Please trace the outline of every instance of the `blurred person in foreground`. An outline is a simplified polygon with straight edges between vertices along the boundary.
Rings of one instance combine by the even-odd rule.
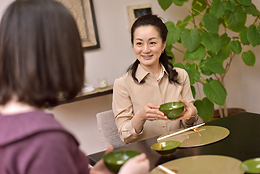
[[[55,106],[58,102],[61,95],[65,99],[71,99],[77,95],[82,89],[84,78],[84,60],[80,37],[75,21],[69,11],[61,3],[51,0],[17,0],[10,5],[5,12],[1,21],[0,28],[0,174],[66,174],[111,173],[106,167],[102,159],[94,167],[89,167],[89,158],[79,150],[79,145],[76,139],[59,123],[55,120],[53,115],[44,112],[44,108]],[[121,169],[119,173],[124,174],[148,173],[149,169],[149,162],[144,153],[129,160]],[[106,153],[113,151],[113,147],[109,146]]]

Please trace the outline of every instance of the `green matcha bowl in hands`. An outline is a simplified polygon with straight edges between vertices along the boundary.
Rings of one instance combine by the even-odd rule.
[[[107,154],[106,153],[103,157],[103,161],[104,159],[105,164],[109,170],[115,173],[119,173],[118,172],[123,164],[128,160],[133,157],[141,154],[141,152],[132,150],[116,150],[111,152]]]
[[[161,111],[171,120],[179,118],[179,116],[181,116],[184,110],[185,104],[186,103],[180,102],[169,102],[167,103],[161,104],[159,108],[160,112]]]

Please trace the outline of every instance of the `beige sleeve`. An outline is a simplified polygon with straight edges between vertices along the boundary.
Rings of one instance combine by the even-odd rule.
[[[128,143],[136,139],[136,137],[140,134],[137,134],[134,128],[131,123],[131,119],[133,118],[133,109],[131,99],[128,92],[127,87],[122,78],[121,80],[120,78],[115,80],[113,90],[113,100],[112,105],[113,111],[115,115],[115,120],[119,133],[120,138],[125,142]]]
[[[190,125],[186,124],[184,120],[181,120],[180,124],[181,122],[181,127],[184,128],[186,128],[194,126],[198,124],[202,123],[201,120],[200,120],[198,115],[197,114],[195,119],[194,117],[195,121],[194,123]]]

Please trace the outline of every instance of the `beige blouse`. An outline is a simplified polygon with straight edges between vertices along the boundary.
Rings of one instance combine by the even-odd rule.
[[[168,79],[168,74],[162,65],[163,71],[159,79],[155,79],[152,74],[143,69],[139,63],[136,73],[136,77],[140,83],[141,79],[145,79],[145,83],[141,84],[136,83],[133,79],[130,73],[126,73],[126,74],[116,79],[114,83],[113,92],[113,99],[112,106],[115,116],[120,138],[127,143],[133,142],[167,133],[167,130],[172,131],[180,128],[180,121],[160,120],[149,121],[147,120],[144,125],[142,133],[138,134],[136,133],[134,128],[131,123],[131,120],[136,112],[148,103],[151,103],[159,105],[163,103],[168,102],[178,101],[178,99],[183,99],[190,103],[195,101],[192,95],[189,78],[187,72],[183,69],[179,68],[175,68],[178,73],[178,80],[180,84],[170,83]]]

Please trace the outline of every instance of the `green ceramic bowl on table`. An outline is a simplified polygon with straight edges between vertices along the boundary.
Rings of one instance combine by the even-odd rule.
[[[180,145],[181,143],[178,141],[165,141],[161,142],[158,142],[152,145],[151,148],[151,149],[155,150],[155,151],[163,156],[167,156],[170,155],[175,152]]]
[[[116,150],[111,152],[107,154],[106,153],[103,157],[103,161],[104,159],[105,164],[109,170],[115,173],[119,173],[117,172],[121,169],[120,168],[126,161],[135,156],[141,154],[141,152],[132,150]]]
[[[240,166],[245,172],[249,174],[249,173],[252,174],[259,174],[260,172],[260,158],[252,158],[254,159],[249,159],[245,161],[242,162]]]
[[[185,105],[183,102],[168,102],[170,103],[165,103],[160,105],[159,110],[163,112],[168,118],[172,120],[172,119],[176,119],[183,113]]]

